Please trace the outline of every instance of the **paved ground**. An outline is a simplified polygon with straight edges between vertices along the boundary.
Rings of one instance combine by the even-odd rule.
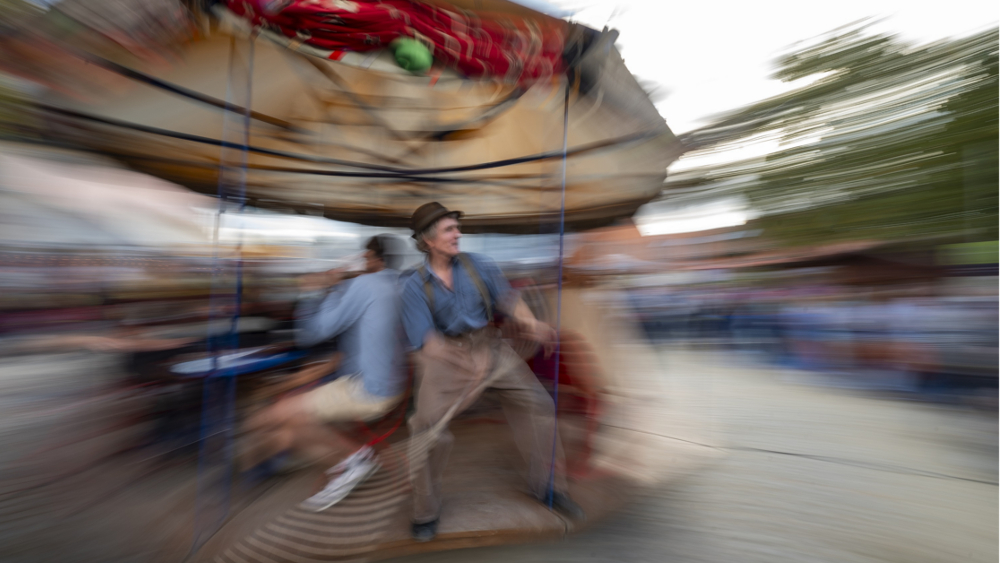
[[[491,562],[752,562],[996,562],[998,554],[997,418],[961,408],[895,400],[818,386],[810,375],[755,364],[750,358],[730,354],[661,349],[665,387],[683,409],[702,417],[704,441],[724,452],[710,467],[645,495],[625,513],[589,531],[556,544],[466,550],[408,558],[406,563]]]
[[[717,453],[708,466],[659,489],[646,491],[625,513],[561,543],[456,551],[409,558],[394,563],[501,562],[779,562],[996,562],[998,557],[997,417],[957,407],[903,401],[815,385],[815,378],[804,373],[762,366],[747,357],[718,352],[663,348],[650,362],[660,364],[658,369],[638,370],[643,402],[677,414],[647,426],[667,435],[664,442]],[[45,481],[49,475],[10,473],[14,459],[33,459],[32,467],[47,467],[55,475],[67,472],[65,459],[85,467],[87,459],[73,452],[99,453],[116,445],[115,435],[102,433],[84,447],[40,448],[32,428],[62,438],[68,429],[88,434],[78,423],[84,410],[128,409],[128,405],[99,390],[121,368],[102,355],[71,354],[42,358],[22,357],[0,365],[0,429],[2,476],[0,491],[0,561],[147,561],[147,557],[106,557],[137,551],[86,540],[87,507],[136,503],[120,494],[103,498],[117,489],[116,482],[104,483],[90,472],[81,474],[85,487],[63,478],[50,487],[14,492],[28,484]],[[159,514],[145,509],[140,513],[124,511],[91,523],[103,530],[149,527],[188,546],[190,529],[153,526]],[[159,489],[187,515],[193,488],[177,485],[194,481],[177,471],[164,473],[172,482],[146,478],[146,488]],[[656,416],[657,409],[632,409],[633,418],[622,422],[643,425],[643,417]],[[38,558],[41,552],[73,554],[72,558]],[[83,417],[99,430],[100,418]],[[34,535],[19,535],[38,526]],[[626,357],[639,358],[626,348]]]

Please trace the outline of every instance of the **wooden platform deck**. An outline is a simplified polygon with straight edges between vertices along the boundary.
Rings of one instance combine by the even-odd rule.
[[[323,483],[321,466],[278,479],[243,507],[198,551],[192,561],[250,562],[371,561],[424,552],[502,544],[553,541],[611,514],[626,502],[625,482],[609,475],[593,475],[572,485],[572,495],[588,513],[587,522],[571,522],[529,496],[519,470],[521,461],[507,426],[483,419],[475,421],[457,421],[453,428],[456,440],[444,481],[444,504],[438,536],[431,542],[417,543],[409,537],[409,494],[402,481],[406,473],[391,463],[352,497],[360,497],[352,504],[352,498],[323,513],[309,513],[296,506]],[[372,509],[366,510],[373,495],[386,497]],[[354,511],[356,507],[369,514]]]

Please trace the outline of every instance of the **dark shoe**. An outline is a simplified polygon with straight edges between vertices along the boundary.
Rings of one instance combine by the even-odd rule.
[[[564,493],[552,493],[552,502],[551,509],[557,511],[573,520],[582,522],[586,520],[586,515],[583,509],[575,502]],[[541,499],[544,504],[548,505],[548,499]]]
[[[411,533],[413,539],[418,542],[426,542],[431,540],[436,536],[439,520],[436,519],[430,522],[420,524],[414,523],[412,524]]]

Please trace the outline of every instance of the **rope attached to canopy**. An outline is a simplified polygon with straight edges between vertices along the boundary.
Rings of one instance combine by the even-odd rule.
[[[235,283],[233,308],[230,318],[230,328],[226,344],[217,344],[210,335],[207,342],[208,353],[212,360],[211,372],[203,379],[202,407],[193,540],[190,555],[194,554],[221,526],[229,512],[232,466],[234,454],[234,433],[237,372],[235,367],[220,368],[219,358],[226,348],[236,350],[239,346],[239,322],[241,315],[243,281],[242,236],[240,236],[235,251]],[[226,147],[222,148],[218,186],[219,205],[216,216],[214,235],[215,241],[213,272],[220,273],[219,233],[229,200],[234,197],[238,203],[237,213],[243,214],[246,204],[246,176],[250,128],[255,36],[251,35],[248,40],[245,84],[237,85],[236,70],[238,53],[237,38],[232,38],[227,98],[232,99],[237,95],[236,89],[241,88],[246,101],[243,107],[227,102],[224,109],[235,114],[235,107],[242,110],[235,134],[240,140],[235,147],[239,152],[236,166],[226,166],[229,160]],[[222,434],[222,497],[217,518],[202,523],[205,513],[213,507],[214,491],[210,491],[206,500],[206,488],[210,487],[211,457],[209,439]],[[218,309],[216,286],[214,279],[209,301],[209,327]],[[221,382],[223,397],[216,397],[214,392]],[[228,120],[223,120],[223,138],[227,136]]]
[[[572,78],[575,74],[570,66],[565,76],[562,141],[561,180],[559,220],[559,240],[557,270],[556,315],[556,341],[553,354],[555,367],[553,400],[554,404],[553,444],[551,453],[550,470],[547,500],[548,506],[552,510],[554,499],[554,487],[556,466],[557,448],[559,438],[558,427],[561,342],[561,320],[565,239],[565,220],[567,176],[569,111],[569,103]]]

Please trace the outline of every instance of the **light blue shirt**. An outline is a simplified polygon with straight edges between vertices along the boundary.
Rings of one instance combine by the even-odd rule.
[[[403,307],[403,323],[410,345],[416,349],[422,348],[427,332],[434,330],[448,336],[460,335],[485,327],[489,322],[486,305],[475,283],[458,260],[454,259],[452,263],[452,289],[448,289],[426,263],[424,276],[418,268],[404,281],[402,293]],[[483,255],[467,254],[487,289],[491,302],[491,310],[506,309],[515,302],[518,296],[494,261]],[[434,296],[433,311],[431,311],[425,288],[429,280]]]
[[[306,300],[300,303],[296,310],[297,327],[296,342],[299,347],[309,347],[339,335],[343,359],[337,374],[360,374],[366,391],[377,397],[393,397],[403,392],[407,381],[403,363],[404,345],[400,322],[400,301],[397,289],[398,271],[383,270],[376,273],[363,275],[338,285],[325,297]]]

